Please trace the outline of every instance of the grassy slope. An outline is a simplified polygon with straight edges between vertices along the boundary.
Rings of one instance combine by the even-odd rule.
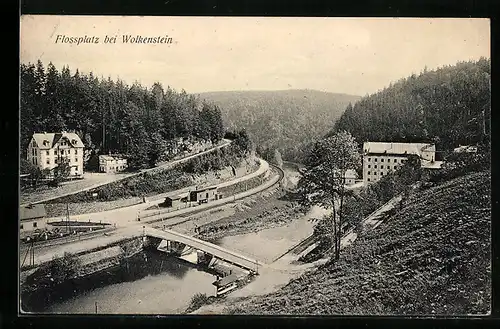
[[[490,173],[483,172],[464,176],[412,196],[411,203],[391,217],[386,223],[358,238],[352,246],[345,250],[337,264],[327,264],[291,282],[279,291],[265,296],[241,300],[234,307],[236,312],[254,314],[460,314],[488,314],[491,295],[490,233],[491,215],[490,186],[491,178]]]
[[[360,97],[351,95],[331,93],[312,90],[285,90],[281,91],[243,91],[209,92],[200,94],[200,97],[214,102],[220,106],[225,124],[232,129],[238,129],[245,128],[252,136],[253,141],[258,145],[264,147],[277,147],[290,159],[299,150],[303,143],[309,142],[313,139],[322,136],[324,132],[330,130],[335,120],[342,114],[349,102],[355,103]]]

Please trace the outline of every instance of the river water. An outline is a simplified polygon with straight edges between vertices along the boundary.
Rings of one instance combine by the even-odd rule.
[[[210,296],[214,295],[216,289],[211,283],[216,280],[213,275],[198,269],[179,260],[154,251],[143,251],[128,262],[129,266],[121,266],[81,280],[69,282],[51,292],[48,298],[39,294],[30,298],[27,309],[34,312],[72,314],[95,314],[97,309],[97,314],[178,314],[184,311],[188,305],[193,295],[200,293]]]

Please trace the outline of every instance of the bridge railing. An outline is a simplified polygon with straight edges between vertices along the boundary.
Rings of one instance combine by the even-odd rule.
[[[165,240],[172,239],[176,237],[180,238],[185,241],[177,241],[193,247],[201,249],[208,248],[213,249],[220,252],[220,255],[212,254],[217,258],[230,263],[236,263],[233,261],[223,256],[225,255],[229,255],[238,260],[243,261],[235,264],[246,268],[250,270],[255,270],[256,273],[258,273],[259,262],[246,256],[237,253],[233,251],[229,250],[208,242],[169,230],[164,231],[156,229],[149,228],[145,230],[145,234],[158,238],[165,239]],[[189,243],[195,243],[202,246],[195,246]],[[248,264],[252,264],[252,268],[249,268]],[[205,251],[210,253],[210,250],[203,250]],[[174,237],[168,237],[167,235],[170,235]]]

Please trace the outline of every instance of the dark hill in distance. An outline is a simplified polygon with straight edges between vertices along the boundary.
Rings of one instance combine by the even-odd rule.
[[[260,91],[228,91],[199,93],[200,97],[216,104],[221,108],[223,119],[228,129],[239,129],[244,128],[249,132],[257,146],[262,149],[272,149],[276,148],[281,152],[284,159],[294,161],[301,161],[303,148],[310,142],[326,134],[344,111],[349,103],[354,103],[362,97],[358,96],[303,89],[301,90]]]

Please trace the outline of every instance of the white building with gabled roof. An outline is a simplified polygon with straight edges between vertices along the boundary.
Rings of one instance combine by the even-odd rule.
[[[127,169],[128,168],[127,159],[122,156],[118,155],[99,155],[99,171],[102,172],[107,173],[111,173],[120,172]]]
[[[84,145],[77,133],[70,133],[63,131],[59,133],[34,133],[27,149],[27,160],[42,170],[47,169],[51,170],[58,166],[58,162],[62,159],[67,160],[70,167],[70,176],[83,176],[83,170]]]

